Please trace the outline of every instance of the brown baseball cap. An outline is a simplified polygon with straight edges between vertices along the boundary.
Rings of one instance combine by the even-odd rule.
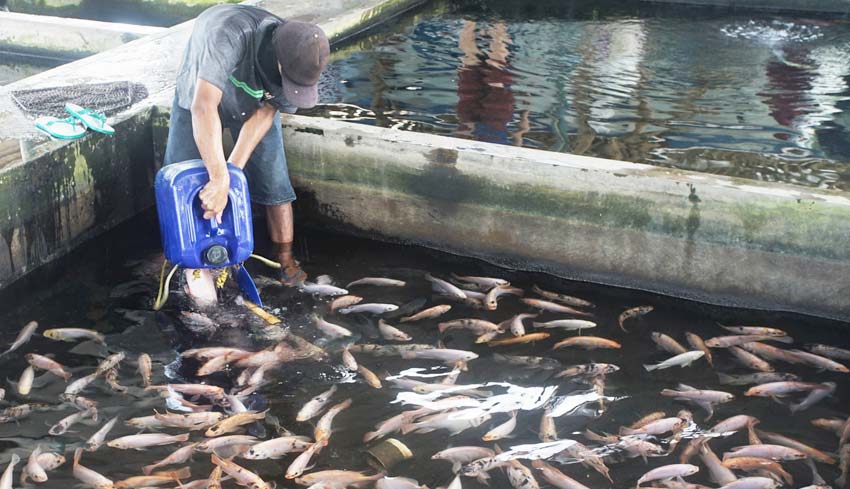
[[[318,26],[311,23],[291,20],[283,23],[275,29],[273,40],[275,52],[282,69],[282,85],[285,98],[292,104],[299,108],[310,108],[316,105],[318,98],[318,84],[320,76],[327,63],[330,51],[329,42],[323,30]]]

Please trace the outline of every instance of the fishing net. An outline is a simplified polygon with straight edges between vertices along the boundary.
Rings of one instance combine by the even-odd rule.
[[[126,81],[73,85],[13,91],[11,95],[16,104],[30,117],[51,116],[61,118],[69,116],[64,109],[65,103],[73,103],[85,108],[95,110],[108,116],[123,110],[144,99],[148,96],[148,92],[144,84]]]

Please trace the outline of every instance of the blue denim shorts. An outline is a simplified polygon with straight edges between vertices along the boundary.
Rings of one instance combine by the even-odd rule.
[[[244,169],[252,202],[263,205],[278,205],[293,202],[296,198],[289,176],[284,149],[280,116],[276,112],[271,128],[259,143],[250,157]],[[164,165],[201,158],[194,139],[192,124],[191,112],[178,106],[176,98],[172,106],[169,131],[164,160]],[[236,140],[242,127],[241,122],[226,124]]]

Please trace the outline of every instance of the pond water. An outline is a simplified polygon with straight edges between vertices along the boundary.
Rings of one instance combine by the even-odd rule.
[[[693,8],[635,2],[543,1],[445,2],[384,29],[384,39],[332,63],[323,105],[312,112],[364,123],[514,145],[825,188],[847,188],[850,177],[846,156],[850,150],[850,87],[850,26],[847,19],[784,17],[715,8]]]
[[[52,58],[36,57],[14,53],[0,51],[0,86],[5,85],[30,76],[34,75],[65,63],[66,61]]]
[[[788,404],[800,400],[800,395],[783,400],[784,406],[768,398],[743,396],[746,386],[721,385],[718,374],[752,374],[723,349],[714,349],[714,367],[701,360],[688,367],[648,372],[641,364],[654,364],[672,356],[656,349],[650,333],[663,332],[686,345],[684,334],[690,330],[705,339],[726,334],[716,323],[767,325],[783,329],[795,339],[793,344],[775,343],[786,350],[815,342],[850,348],[846,324],[775,313],[722,309],[646,294],[565,281],[546,276],[522,273],[438,252],[316,232],[301,233],[298,253],[310,278],[329,273],[340,286],[367,275],[405,280],[405,287],[352,286],[350,290],[368,302],[391,303],[409,310],[387,314],[385,320],[413,336],[413,343],[473,351],[478,355],[455,381],[477,391],[464,401],[492,416],[489,421],[455,435],[442,431],[391,435],[411,449],[413,457],[392,468],[388,475],[410,477],[429,487],[445,486],[453,479],[450,463],[430,458],[444,448],[468,445],[507,449],[540,442],[538,434],[543,407],[551,407],[559,439],[575,440],[604,455],[614,484],[609,483],[595,471],[566,459],[553,464],[588,487],[632,488],[640,475],[654,467],[677,462],[687,440],[731,415],[746,414],[760,419],[759,430],[780,433],[830,453],[836,451],[838,435],[810,425],[813,418],[847,418],[850,404],[850,374],[826,372],[801,365],[771,362],[778,371],[795,373],[808,382],[835,382],[836,392],[807,410],[790,415]],[[383,389],[374,389],[342,366],[339,352],[344,343],[399,344],[378,337],[377,317],[361,314],[345,315],[329,312],[329,300],[259,280],[267,310],[284,321],[271,328],[233,300],[235,293],[226,286],[221,308],[206,313],[220,326],[199,334],[180,314],[192,307],[175,281],[171,298],[162,312],[151,311],[160,265],[156,227],[149,215],[92,242],[48,270],[0,295],[0,343],[6,348],[26,321],[37,320],[41,331],[58,327],[91,328],[105,334],[106,349],[92,342],[72,343],[55,342],[38,335],[15,352],[0,358],[0,369],[7,380],[5,407],[35,402],[46,405],[17,423],[0,424],[0,467],[16,453],[25,460],[37,444],[68,457],[108,419],[118,415],[120,421],[106,440],[137,433],[122,421],[175,408],[175,404],[142,388],[134,360],[144,351],[153,358],[153,384],[204,382],[233,389],[241,369],[233,368],[202,379],[195,375],[199,362],[182,360],[179,353],[189,348],[225,346],[257,351],[274,345],[285,329],[325,349],[328,358],[289,362],[270,368],[263,377],[268,381],[245,401],[250,408],[269,409],[265,423],[248,427],[251,434],[270,439],[280,425],[300,435],[313,436],[313,422],[297,422],[294,415],[311,398],[337,384],[331,405],[351,398],[351,407],[337,415],[328,446],[317,455],[309,472],[332,469],[372,471],[367,463],[363,435],[384,419],[427,403],[428,396],[394,383],[392,378],[432,383],[445,379],[452,369],[435,361],[355,354],[356,359],[382,379]],[[590,300],[597,307],[586,309],[597,326],[580,333],[622,342],[622,349],[588,351],[572,348],[552,350],[554,343],[579,333],[547,328],[551,336],[539,342],[507,346],[476,345],[474,336],[462,330],[438,331],[437,322],[463,318],[483,318],[497,323],[532,309],[510,294],[501,298],[495,311],[481,310],[434,295],[424,273],[446,278],[452,274],[501,277],[533,298],[532,285]],[[14,387],[26,364],[24,353],[47,354],[66,366],[75,380],[93,372],[103,354],[126,351],[117,379],[130,390],[125,394],[114,393],[100,378],[81,393],[99,403],[99,422],[77,425],[61,436],[47,436],[48,427],[75,410],[57,399],[67,384],[61,378],[41,372],[29,396],[19,396]],[[651,412],[662,411],[674,417],[684,408],[693,412],[693,424],[686,429],[681,445],[671,455],[649,459],[627,458],[613,445],[584,438],[584,429],[610,434]],[[172,453],[176,445],[137,451],[105,447],[83,455],[82,464],[114,480],[140,475],[141,468]],[[703,409],[658,394],[681,383],[733,393],[735,400],[717,405],[710,421]],[[621,369],[604,377],[601,392],[578,378],[555,378],[561,367],[589,362],[616,363]],[[235,458],[235,462],[284,487],[296,487],[281,477],[295,457],[290,454],[276,461]],[[550,371],[504,364],[496,354],[545,356],[559,368]],[[398,313],[438,304],[453,304],[443,317],[401,324]],[[352,331],[352,338],[331,340],[312,325],[315,313]],[[511,410],[517,410],[517,425],[510,435],[493,443],[480,439],[488,430],[506,421]],[[208,454],[196,453],[191,461],[165,469],[190,466],[193,480],[206,478],[212,468]],[[69,462],[52,472],[43,487],[68,487],[76,483]],[[807,486],[813,477],[805,462],[794,461],[783,464],[796,481],[793,487]],[[739,432],[709,442],[717,454],[747,443],[747,433]],[[626,309],[644,305],[655,306],[653,312],[625,322],[628,332],[621,331],[616,318]],[[817,471],[831,483],[839,474],[838,465],[817,463]],[[491,471],[490,488],[512,487],[500,468]],[[702,469],[687,480],[709,484],[706,466],[696,457],[691,461]],[[546,321],[575,317],[569,314],[544,312],[535,320]],[[484,487],[474,478],[462,478],[463,487]],[[669,434],[649,439],[669,448]],[[191,441],[204,440],[203,432],[193,432]],[[255,277],[267,273],[252,262]],[[165,428],[161,431],[177,435],[185,430]],[[526,320],[527,332],[539,332]],[[204,406],[206,399],[191,399]]]

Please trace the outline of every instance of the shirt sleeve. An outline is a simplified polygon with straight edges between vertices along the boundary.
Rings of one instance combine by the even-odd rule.
[[[224,28],[210,33],[204,45],[200,50],[198,60],[198,78],[207,81],[224,92],[228,83],[228,79],[242,58],[245,50],[244,37],[239,33]]]

